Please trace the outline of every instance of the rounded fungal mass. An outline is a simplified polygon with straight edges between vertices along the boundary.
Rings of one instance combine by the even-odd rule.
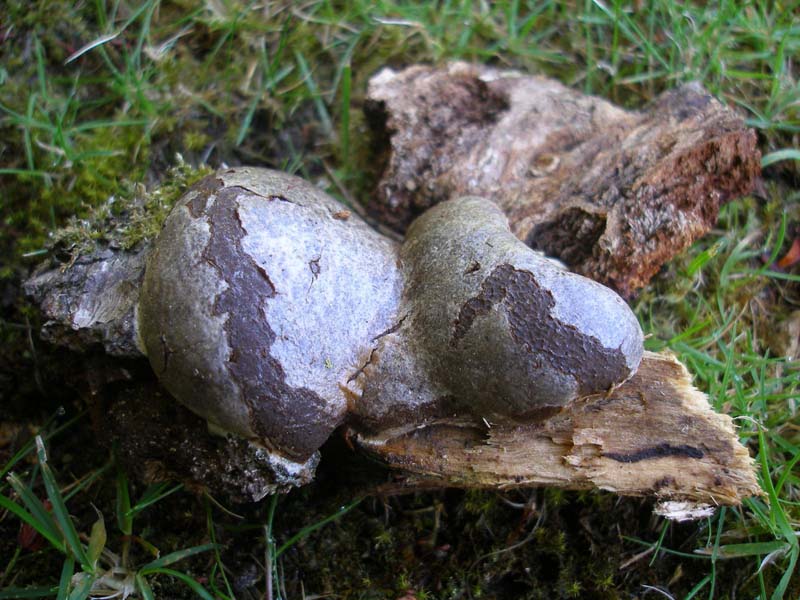
[[[450,418],[470,415],[492,421],[537,419],[549,415],[575,398],[606,391],[630,378],[637,369],[643,355],[643,336],[638,322],[626,303],[609,288],[566,270],[526,246],[512,234],[500,209],[482,198],[466,197],[437,204],[413,223],[400,250],[404,281],[402,327],[382,338],[365,373],[365,392],[356,410],[372,431],[419,424],[418,419]],[[399,414],[405,415],[406,423],[397,423]]]
[[[396,269],[396,245],[356,219],[341,220],[333,217],[343,207],[314,186],[296,177],[264,169],[240,168],[219,172],[196,185],[173,209],[157,241],[146,270],[138,311],[139,337],[156,375],[172,395],[218,428],[259,442],[284,464],[304,465],[346,416],[347,398],[340,388],[360,362],[368,341],[390,326],[400,293],[400,277]]]
[[[628,306],[607,287],[568,272],[531,250],[510,233],[504,215],[489,201],[470,197],[444,202],[417,219],[402,246],[376,232],[353,214],[343,220],[344,208],[314,186],[294,176],[264,169],[238,168],[220,171],[192,188],[173,209],[149,259],[138,307],[139,341],[159,379],[173,396],[222,431],[234,433],[266,448],[276,473],[291,483],[314,466],[317,448],[345,421],[373,431],[416,427],[428,420],[450,418],[531,420],[584,395],[604,392],[632,376],[642,356],[642,332]]]
[[[529,248],[510,233],[505,217],[498,207],[480,198],[469,197],[441,204],[418,219],[410,228],[402,253],[408,268],[409,290],[414,289],[413,300],[420,343],[436,376],[458,400],[469,397],[469,405],[493,417],[525,418],[547,407],[560,407],[574,398],[607,390],[630,377],[638,367],[644,349],[641,328],[626,303],[609,288],[569,272]]]

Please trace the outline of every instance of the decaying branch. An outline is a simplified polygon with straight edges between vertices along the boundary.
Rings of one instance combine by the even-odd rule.
[[[750,456],[738,440],[730,417],[713,412],[705,395],[694,388],[684,366],[668,354],[646,353],[635,377],[607,395],[596,395],[576,402],[557,415],[539,423],[527,425],[494,424],[480,421],[435,423],[388,438],[360,436],[358,442],[388,464],[411,473],[406,485],[435,482],[442,486],[485,487],[553,486],[574,489],[600,488],[624,495],[655,496],[661,499],[711,505],[737,504],[741,499],[759,493]]]
[[[550,79],[455,62],[442,69],[416,65],[399,72],[386,69],[371,79],[366,103],[378,138],[387,138],[388,161],[370,210],[381,220],[402,231],[420,212],[447,198],[473,194],[491,199],[505,210],[515,234],[531,246],[563,261],[570,269],[608,285],[626,297],[645,285],[663,264],[714,225],[720,204],[751,191],[760,172],[760,156],[754,131],[745,127],[744,120],[693,82],[661,95],[643,112],[626,111],[600,98],[584,95]]]

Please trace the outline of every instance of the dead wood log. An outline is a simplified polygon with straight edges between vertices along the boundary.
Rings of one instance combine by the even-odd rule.
[[[439,201],[468,194],[489,197],[505,210],[514,233],[527,244],[563,261],[570,269],[608,285],[627,298],[647,283],[663,264],[714,226],[721,203],[750,192],[760,172],[760,156],[754,131],[745,127],[743,119],[709,95],[699,84],[690,83],[660,95],[645,111],[626,111],[599,98],[587,96],[550,79],[455,62],[442,69],[416,65],[400,72],[384,69],[370,81],[366,106],[377,137],[386,140],[386,165],[370,210],[382,221],[401,231],[420,213]]]
[[[377,437],[358,435],[358,443],[385,463],[410,474],[403,485],[410,487],[435,485],[474,488],[503,488],[529,486],[549,486],[580,490],[598,488],[632,496],[654,496],[663,501],[685,502],[694,507],[739,504],[742,498],[761,493],[753,473],[753,461],[738,440],[730,417],[713,412],[705,395],[694,388],[686,368],[669,354],[646,353],[636,376],[609,394],[590,396],[566,407],[562,412],[537,424],[516,424],[467,421],[440,421],[409,431]],[[681,517],[687,505],[670,504],[666,510],[667,516]]]

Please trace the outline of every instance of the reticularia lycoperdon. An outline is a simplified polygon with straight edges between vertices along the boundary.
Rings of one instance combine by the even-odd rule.
[[[159,379],[172,395],[219,430],[240,435],[265,448],[284,482],[316,461],[317,451],[336,428],[346,422],[363,431],[376,432],[416,427],[434,419],[471,418],[491,422],[535,420],[582,396],[604,392],[628,379],[636,370],[643,354],[643,334],[628,305],[609,288],[567,271],[531,250],[510,233],[504,214],[490,201],[470,196],[438,204],[413,223],[402,245],[380,234],[312,184],[285,173],[256,168],[234,168],[207,177],[185,194],[168,218],[148,262],[138,308],[139,341]]]

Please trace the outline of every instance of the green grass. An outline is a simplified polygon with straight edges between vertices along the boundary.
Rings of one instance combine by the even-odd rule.
[[[257,3],[245,0],[155,1],[94,0],[82,3],[9,0],[0,11],[0,184],[3,190],[0,235],[0,282],[15,282],[55,244],[75,253],[108,236],[129,247],[154,234],[174,198],[209,165],[239,162],[270,165],[326,182],[333,194],[364,200],[375,182],[361,109],[367,79],[382,66],[464,59],[545,74],[628,107],[640,107],[662,91],[696,78],[719,98],[739,108],[760,136],[768,199],[742,199],[724,208],[717,229],[676,260],[639,298],[635,307],[655,349],[671,349],[685,362],[716,408],[734,416],[742,439],[757,458],[765,496],[687,528],[668,524],[634,533],[621,547],[630,557],[646,543],[652,565],[631,580],[612,569],[589,573],[563,556],[583,551],[569,543],[575,532],[565,534],[566,549],[538,542],[538,556],[558,574],[551,597],[593,592],[613,597],[613,589],[641,595],[644,585],[668,589],[677,564],[684,572],[674,585],[685,598],[726,597],[731,573],[741,573],[741,596],[765,598],[797,598],[800,582],[791,579],[798,557],[800,498],[798,411],[800,363],[786,358],[797,319],[798,274],[771,267],[798,234],[800,100],[797,59],[800,54],[798,2],[636,3],[611,0],[410,3],[325,1]],[[20,467],[35,449],[31,444],[7,464],[1,484],[4,511],[38,531],[62,564],[58,582],[46,588],[67,599],[96,584],[108,566],[100,520],[76,486],[67,497],[41,446],[37,467]],[[175,544],[210,556],[208,590],[159,558],[127,565],[143,598],[152,577],[176,577],[201,596],[235,597],[225,552],[213,534],[234,531],[214,523],[217,507],[206,506],[210,546]],[[132,501],[126,477],[109,470],[85,481],[114,490],[116,526],[121,561],[138,517],[187,492],[167,487],[152,488]],[[440,591],[424,591],[433,597],[471,597],[506,576],[527,546],[480,564],[481,574],[452,563]],[[258,534],[259,553],[270,547],[269,571],[277,586],[299,565],[284,554],[271,522],[306,511],[302,495],[282,501],[279,511],[247,521]],[[446,519],[467,529],[505,530],[487,515],[498,513],[499,495],[483,496],[485,512],[469,512],[468,497]],[[3,314],[5,353],[27,352],[25,311]],[[376,526],[368,533],[399,548],[409,532]],[[340,558],[375,587],[375,577],[355,554]],[[410,568],[395,574],[398,587],[426,588]],[[308,532],[330,512],[310,510],[299,530]],[[547,494],[551,524],[564,505],[559,494]],[[24,569],[24,555],[9,557],[11,571]],[[170,168],[176,184],[157,190]],[[359,582],[339,582],[357,598]],[[118,222],[132,223],[130,231],[110,233]],[[365,517],[349,515],[354,532]],[[600,494],[585,502],[605,502]]]
[[[29,530],[28,538],[39,534],[63,560],[60,578],[56,584],[43,586],[5,587],[0,591],[0,598],[55,597],[59,600],[83,599],[88,597],[137,595],[146,599],[154,598],[148,578],[158,574],[174,577],[184,583],[200,597],[212,600],[213,596],[190,575],[167,568],[192,556],[217,548],[213,543],[193,546],[162,555],[144,539],[138,538],[139,543],[155,553],[155,558],[142,565],[132,566],[129,559],[130,544],[133,539],[133,521],[135,516],[180,488],[159,484],[149,487],[137,502],[132,503],[125,473],[118,474],[117,483],[116,520],[121,536],[121,553],[117,554],[107,547],[108,535],[104,516],[96,509],[96,518],[87,534],[78,531],[67,505],[68,496],[64,493],[49,462],[43,436],[37,434],[35,441],[37,461],[35,471],[23,477],[11,471],[5,479],[13,492],[11,496],[0,494],[0,508],[16,516]],[[80,493],[107,469],[108,465],[74,487],[72,494]],[[47,500],[41,501],[37,493],[42,487]],[[6,568],[6,575],[12,573],[14,568],[13,563]],[[11,561],[20,558],[18,549]],[[6,464],[4,471],[10,471],[12,464]],[[33,450],[28,444],[28,452]]]

